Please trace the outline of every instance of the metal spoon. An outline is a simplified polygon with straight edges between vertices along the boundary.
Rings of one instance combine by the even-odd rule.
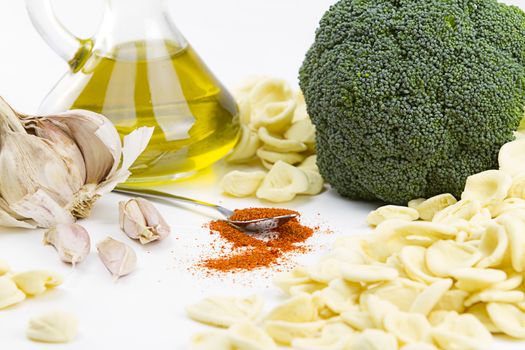
[[[251,232],[260,232],[272,230],[284,224],[298,215],[296,214],[292,214],[260,219],[240,221],[238,220],[230,220],[230,218],[234,213],[233,211],[218,205],[202,201],[154,190],[142,188],[115,188],[113,192],[141,197],[166,201],[170,204],[170,200],[175,200],[187,202],[201,206],[212,208],[216,210],[226,217],[225,221],[231,225],[241,230]]]

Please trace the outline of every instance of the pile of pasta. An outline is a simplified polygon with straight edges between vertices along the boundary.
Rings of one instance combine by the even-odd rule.
[[[23,301],[28,297],[35,297],[42,294],[47,290],[61,285],[63,280],[61,276],[53,272],[42,270],[34,270],[18,273],[11,272],[10,268],[6,261],[0,259],[0,310],[19,303]]]
[[[297,268],[276,278],[275,282],[288,297],[270,312],[262,316],[262,299],[257,297],[245,298],[210,298],[187,309],[193,319],[226,329],[200,333],[193,338],[192,345],[194,350],[252,349],[276,349],[278,343],[302,350],[467,350],[490,349],[493,344],[493,334],[503,334],[515,338],[525,339],[525,289],[523,281],[525,269],[525,139],[518,139],[502,146],[499,156],[500,169],[487,171],[468,177],[460,201],[449,194],[411,201],[408,206],[384,206],[370,213],[366,221],[374,228],[372,234],[342,237],[336,240],[332,250],[314,266]]]
[[[237,197],[248,197],[254,195],[258,198],[274,202],[286,202],[294,199],[297,194],[315,195],[322,191],[324,183],[316,164],[315,147],[315,128],[307,114],[304,98],[300,91],[293,91],[287,82],[280,79],[263,77],[251,79],[243,84],[235,93],[240,112],[241,138],[226,161],[235,164],[255,164],[259,169],[261,164],[265,170],[247,171],[235,170],[228,173],[222,179],[221,185],[224,193]]]

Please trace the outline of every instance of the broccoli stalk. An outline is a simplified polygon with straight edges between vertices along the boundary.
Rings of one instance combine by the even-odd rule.
[[[358,199],[379,199],[390,203],[403,204],[411,199],[449,192],[459,197],[468,176],[497,166],[497,155],[501,146],[514,138],[525,110],[525,15],[520,9],[490,0],[342,0],[330,8],[322,19],[313,45],[307,54],[299,75],[301,88],[304,93],[309,113],[317,129],[318,164],[324,178],[342,195]]]

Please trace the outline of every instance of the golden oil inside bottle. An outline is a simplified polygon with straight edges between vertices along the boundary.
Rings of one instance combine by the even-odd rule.
[[[132,177],[128,180],[128,184],[162,183],[176,178],[182,177],[208,167],[228,153],[234,146],[238,137],[237,107],[232,97],[207,68],[190,46],[181,48],[167,41],[142,41],[126,43],[115,47],[111,54],[100,55],[95,52],[86,60],[79,73],[86,77],[79,94],[71,107],[91,110],[106,115],[115,125],[120,134],[124,136],[140,126],[154,126],[155,130],[150,143],[131,169]]]

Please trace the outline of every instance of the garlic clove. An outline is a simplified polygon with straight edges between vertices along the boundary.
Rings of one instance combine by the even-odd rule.
[[[50,343],[64,343],[72,341],[77,336],[78,322],[75,316],[69,313],[54,311],[30,320],[26,334],[29,339],[34,341]]]
[[[41,189],[38,189],[35,193],[26,196],[19,201],[10,205],[10,207],[18,213],[32,219],[40,227],[48,228],[60,224],[72,224],[75,220],[70,211],[63,207],[52,198],[48,193]]]
[[[137,258],[135,253],[130,246],[108,237],[97,244],[97,249],[101,260],[106,267],[111,273],[115,279],[117,279],[130,273],[136,268],[136,264]]]
[[[85,183],[99,183],[105,179],[110,173],[116,170],[122,152],[119,135],[109,120],[104,116],[94,112],[83,110],[72,110],[61,114],[45,117],[48,119],[62,123],[66,128],[70,136],[74,139],[80,150],[84,159],[86,172],[86,179]]]
[[[170,234],[170,228],[157,209],[148,201],[142,198],[136,198],[128,201],[119,203],[119,219],[120,227],[124,233],[133,239],[138,239],[143,245],[153,241],[162,239],[166,237]]]
[[[2,137],[0,157],[0,194],[13,210],[23,216],[27,216],[11,206],[23,200],[26,196],[30,196],[39,190],[43,191],[60,206],[65,206],[78,188],[75,184],[70,182],[68,166],[60,156],[54,151],[49,142],[32,135],[27,134],[7,132]]]
[[[171,229],[158,210],[151,202],[143,198],[137,198],[138,205],[146,220],[147,225],[152,228],[159,239],[163,239],[167,237],[170,233]]]
[[[70,172],[71,181],[75,183],[79,189],[85,182],[86,178],[86,170],[83,156],[79,148],[73,138],[63,130],[68,128],[61,123],[48,119],[39,119],[33,118],[26,122],[24,120],[26,129],[32,129],[35,135],[41,138],[51,141],[51,145],[56,152],[63,158],[65,162],[74,166],[67,167]]]
[[[67,263],[75,264],[83,261],[89,253],[91,247],[89,234],[85,228],[77,224],[60,224],[44,233],[44,244],[49,244],[54,246],[58,253],[61,260]]]
[[[2,309],[18,303],[25,299],[26,295],[20,290],[12,279],[9,276],[5,275],[0,278],[0,309]]]
[[[21,290],[27,295],[38,295],[44,293],[48,288],[52,288],[61,285],[63,280],[61,276],[55,273],[47,271],[39,270],[37,271],[29,271],[21,273],[15,274],[12,279],[20,290]]]
[[[18,219],[14,215],[9,212],[8,212],[2,208],[0,208],[0,226],[7,227],[33,228],[36,228],[36,225],[32,223],[34,221],[32,220],[23,221]]]
[[[125,232],[130,238],[134,239],[138,239],[142,234],[146,235],[141,231],[148,231],[146,225],[146,221],[138,205],[137,201],[133,200],[126,201],[128,202],[122,201],[119,202],[119,223],[121,230]]]

